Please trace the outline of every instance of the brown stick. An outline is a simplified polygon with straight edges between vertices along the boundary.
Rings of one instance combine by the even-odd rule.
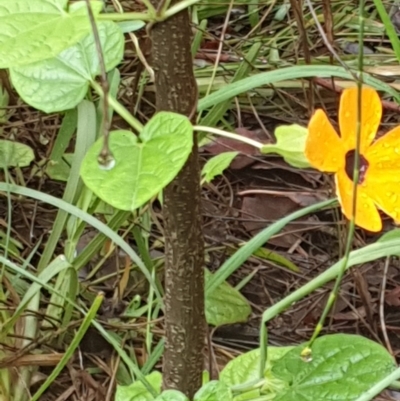
[[[201,385],[203,365],[203,353],[205,333],[204,300],[204,246],[201,228],[200,197],[200,173],[199,169],[196,136],[194,136],[194,143],[192,152],[184,167],[176,177],[164,190],[163,212],[165,224],[166,265],[165,270],[165,331],[166,339],[163,366],[163,389],[178,389],[191,399]],[[189,15],[186,9],[165,21],[153,25],[149,31],[152,43],[152,58],[151,62],[155,75],[156,102],[157,110],[172,111],[183,114],[194,120],[196,112],[197,96],[196,82],[194,77],[191,50],[191,33]],[[160,0],[152,0],[153,5],[159,10]]]

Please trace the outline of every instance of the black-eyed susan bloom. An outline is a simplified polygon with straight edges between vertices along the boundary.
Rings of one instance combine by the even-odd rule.
[[[370,231],[376,232],[382,230],[382,223],[378,208],[397,221],[400,221],[400,125],[375,141],[374,140],[381,121],[382,109],[381,101],[377,92],[370,88],[362,87],[361,95],[359,174],[357,185],[355,224]],[[323,110],[317,110],[309,122],[305,150],[306,156],[312,166],[321,171],[335,173],[336,190],[343,213],[348,219],[352,219],[353,199],[353,169],[357,132],[358,88],[351,88],[343,91],[340,101],[339,112],[339,119],[340,137],[337,133]]]

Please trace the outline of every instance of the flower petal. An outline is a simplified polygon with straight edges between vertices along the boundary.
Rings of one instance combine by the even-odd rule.
[[[382,113],[382,108],[381,101],[377,92],[373,89],[367,87],[363,87],[361,93],[360,148],[360,153],[363,154],[375,138],[381,119]],[[339,117],[339,122],[340,132],[346,151],[351,150],[356,148],[357,125],[358,113],[358,87],[344,90],[340,98]]]
[[[395,220],[400,221],[400,126],[395,128],[376,141],[366,152],[365,156],[369,163],[364,182],[361,185],[378,206],[378,207]]]
[[[370,231],[375,232],[382,230],[382,223],[381,218],[372,198],[368,194],[363,187],[359,185],[357,189],[356,211],[355,222],[356,225]],[[352,218],[353,198],[353,183],[347,175],[344,169],[341,169],[335,176],[336,188],[343,214],[350,220]]]
[[[336,172],[345,165],[345,154],[343,144],[324,111],[319,108],[312,117],[308,125],[308,134],[305,147],[305,154],[310,163],[318,170],[328,172]]]

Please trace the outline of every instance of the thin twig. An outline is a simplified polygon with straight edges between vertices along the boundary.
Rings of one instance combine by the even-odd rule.
[[[385,292],[386,288],[387,276],[389,265],[390,257],[387,257],[385,261],[384,269],[380,294],[379,313],[379,315],[381,326],[382,335],[384,339],[387,350],[389,351],[391,355],[394,355],[387,332],[384,314],[384,310]]]
[[[299,41],[303,48],[304,57],[306,64],[311,64],[311,55],[310,50],[308,46],[308,41],[307,30],[305,26],[302,7],[303,3],[296,0],[290,0],[291,7],[295,16],[295,18],[299,35],[300,36]],[[314,106],[314,85],[312,80],[310,80],[310,84],[308,89],[309,97],[305,99],[307,100],[310,108],[312,110]],[[302,88],[306,91],[304,87]]]
[[[107,79],[106,70],[99,34],[92,9],[89,0],[86,0],[87,9],[95,43],[97,55],[98,56],[100,71],[100,84],[102,88],[103,114],[101,123],[104,141],[103,146],[98,156],[98,163],[107,168],[114,161],[113,156],[109,148],[109,139],[110,121],[108,112],[109,108],[108,98],[109,92],[109,84]]]
[[[330,52],[343,68],[351,74],[356,82],[359,80],[359,77],[344,63],[331,44],[328,39],[320,23],[317,15],[311,2],[311,0],[306,0],[308,7],[316,25],[324,43]]]

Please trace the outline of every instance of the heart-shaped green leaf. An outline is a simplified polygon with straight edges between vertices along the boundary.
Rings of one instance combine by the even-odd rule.
[[[226,384],[220,381],[213,380],[203,385],[196,393],[192,401],[232,401],[233,399],[232,392]]]
[[[141,206],[159,193],[166,185],[170,183],[184,165],[191,151],[193,143],[193,128],[188,118],[182,115],[168,112],[159,112],[146,125],[138,138],[129,131],[114,131],[110,133],[109,146],[115,160],[115,165],[112,169],[106,170],[100,168],[97,161],[98,155],[103,145],[103,139],[98,140],[89,151],[82,163],[81,170],[81,176],[87,186],[102,200],[118,209],[127,210],[134,210]]]
[[[15,167],[25,167],[29,165],[34,159],[34,153],[32,149],[28,146],[24,144],[16,142],[5,140],[0,140],[0,168]]]
[[[118,385],[117,388],[115,398],[116,401],[150,401],[154,400],[154,396],[148,391],[141,381],[137,380],[128,386],[122,386]],[[155,371],[146,376],[146,379],[156,392],[159,393],[161,392],[162,376],[160,372]]]
[[[169,390],[164,390],[158,397],[153,400],[155,401],[189,401],[189,400],[184,394],[177,390],[171,389],[167,389]],[[135,401],[137,400],[133,400],[131,401]]]
[[[393,358],[381,345],[361,336],[341,334],[323,336],[317,339],[312,347],[312,360],[308,362],[303,361],[300,355],[305,345],[297,346],[287,353],[272,366],[272,373],[276,377],[286,381],[287,386],[274,400],[279,401],[297,401],[301,400],[308,401],[322,400],[329,401],[353,401],[394,370],[396,366]]]
[[[205,303],[205,311],[207,323],[211,325],[218,326],[246,321],[251,312],[251,308],[247,300],[241,293],[226,282],[224,282],[213,291],[206,296]],[[211,279],[212,275],[206,268],[205,271],[205,284]]]
[[[56,56],[62,51],[78,42],[83,36],[90,32],[91,28],[87,13],[68,13],[65,9],[68,0],[0,0],[0,68],[9,68],[28,64]],[[94,12],[99,12],[98,7],[93,7]]]
[[[89,87],[89,83],[100,73],[99,60],[96,50],[93,34],[89,33],[75,45],[63,51],[56,57],[20,67],[10,69],[12,81],[17,91],[25,102],[38,109],[48,113],[70,109],[76,106],[85,96]],[[115,67],[122,59],[124,47],[124,40],[122,32],[115,23],[107,21],[98,24],[98,30],[107,72]]]
[[[221,371],[219,379],[227,385],[232,386],[238,385],[253,381],[259,378],[260,364],[260,350],[259,348],[240,355],[229,362]],[[266,365],[266,371],[270,370],[274,363],[295,347],[292,346],[280,347],[268,346],[268,357]]]

